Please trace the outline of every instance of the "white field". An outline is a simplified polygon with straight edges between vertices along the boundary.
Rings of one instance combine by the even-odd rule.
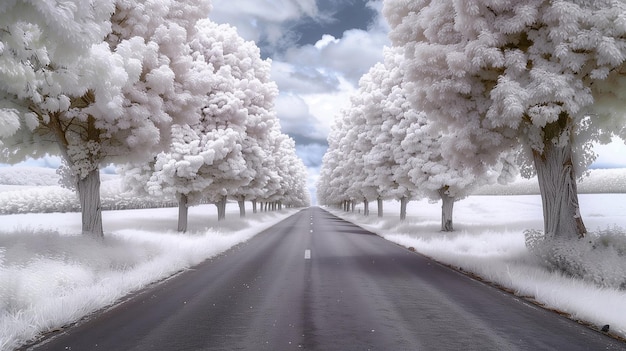
[[[572,278],[557,272],[552,272],[525,247],[524,229],[543,230],[543,221],[540,195],[512,195],[498,196],[476,195],[457,202],[454,208],[454,232],[449,233],[441,232],[441,205],[423,200],[409,203],[407,220],[399,221],[399,203],[394,201],[383,203],[384,215],[382,219],[377,217],[377,207],[375,202],[370,203],[370,216],[362,216],[362,205],[353,213],[332,209],[334,213],[380,235],[386,239],[406,247],[413,247],[417,251],[438,261],[477,275],[486,281],[512,290],[516,295],[525,297],[547,307],[565,312],[573,319],[585,322],[599,328],[609,323],[611,332],[622,337],[626,337],[626,290],[615,287],[602,287],[590,281]],[[608,230],[621,237],[622,254],[615,254],[614,249],[584,256],[584,264],[606,278],[617,277],[622,282],[626,281],[626,258],[623,253],[626,248],[626,238],[624,234],[626,226],[626,194],[581,194],[579,198],[582,216],[589,232]]]
[[[177,208],[104,211],[105,241],[97,241],[80,236],[80,213],[35,213],[0,215],[0,350],[11,350],[47,331],[61,327],[97,310],[115,303],[129,293],[177,273],[250,238],[264,229],[294,213],[294,210],[253,214],[248,207],[248,218],[239,220],[237,204],[230,203],[227,208],[227,220],[221,224],[216,221],[215,205],[203,205],[190,208],[188,233],[176,233]],[[359,214],[340,214],[399,244],[414,247],[419,251],[438,260],[476,273],[488,280],[510,288],[522,296],[531,296],[545,305],[568,312],[574,317],[599,326],[610,324],[612,332],[626,337],[626,290],[605,288],[550,272],[528,252],[524,244],[523,229],[542,229],[542,212],[538,195],[485,196],[481,195],[462,200],[455,205],[455,233],[439,232],[440,205],[422,201],[410,203],[408,221],[398,221],[399,207],[396,202],[385,203],[385,217],[380,221],[376,216],[376,203],[371,204],[372,213],[368,219]],[[589,230],[601,229],[616,225],[626,228],[626,194],[586,194],[580,196],[581,210]],[[0,195],[0,208],[9,208],[7,201],[17,201],[24,207],[39,208],[41,203],[53,203],[73,194],[48,183],[35,187],[26,184],[16,185],[17,177],[11,171],[0,169],[0,181],[13,178],[13,185],[1,185]],[[601,186],[625,184],[626,171],[610,173],[614,179],[601,178]],[[111,201],[117,201],[119,194],[113,194],[119,186],[105,178],[103,193],[112,193]],[[35,179],[54,179],[31,170],[27,177]],[[626,269],[623,255],[619,262],[609,262],[619,269]]]
[[[293,210],[252,214],[251,207],[245,220],[240,220],[237,203],[228,203],[227,218],[223,223],[217,223],[217,213],[214,205],[202,205],[190,208],[188,233],[183,234],[176,232],[178,208],[172,208],[108,211],[102,212],[106,238],[102,241],[81,237],[80,213],[57,213],[0,215],[0,350],[11,350],[44,332],[56,329],[118,301],[128,294],[199,263],[222,252],[246,240],[297,211]]]

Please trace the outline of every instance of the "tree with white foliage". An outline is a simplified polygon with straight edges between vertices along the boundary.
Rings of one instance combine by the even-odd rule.
[[[366,157],[366,171],[368,175],[367,183],[376,185],[380,195],[378,199],[380,209],[382,205],[382,200],[397,200],[401,202],[400,216],[402,220],[406,218],[406,208],[408,201],[416,196],[416,184],[404,182],[406,173],[402,169],[405,160],[397,158],[401,140],[406,136],[406,130],[397,127],[406,119],[405,114],[411,114],[412,110],[404,108],[406,100],[403,94],[403,72],[400,64],[403,59],[403,55],[399,50],[391,48],[384,48],[384,62],[374,65],[364,76],[360,82],[370,82],[364,87],[367,94],[363,100],[364,106],[365,122],[367,126],[367,137],[372,146]],[[380,217],[383,212],[379,210]]]
[[[55,1],[16,1],[0,4],[0,119],[4,127],[1,136],[3,161],[18,162],[26,157],[59,153],[67,165],[62,171],[66,185],[77,188],[82,210],[83,233],[103,236],[99,191],[99,165],[131,159],[142,159],[167,146],[171,121],[189,121],[188,111],[194,107],[193,95],[183,83],[189,60],[185,55],[188,30],[198,18],[205,16],[210,8],[209,1],[184,2],[164,0],[147,3],[135,1],[98,1],[82,0],[66,1],[62,7]]]
[[[281,133],[275,133],[273,138],[273,150],[272,154],[274,158],[280,186],[277,191],[272,194],[267,194],[264,200],[274,204],[274,207],[278,206],[279,210],[284,205],[292,207],[304,207],[310,205],[310,198],[306,189],[306,182],[307,176],[306,169],[301,159],[297,156],[295,146],[295,141],[285,134]]]
[[[320,204],[332,206],[344,203],[350,199],[346,196],[349,185],[344,179],[350,174],[350,167],[345,152],[348,146],[341,143],[348,131],[347,118],[347,110],[342,110],[333,123],[328,138],[329,147],[322,160],[322,165],[319,178],[316,186],[317,190],[317,197]],[[364,203],[364,210],[367,215],[368,207],[367,199]],[[359,198],[354,200],[360,200],[363,198]]]
[[[524,145],[538,175],[544,210],[545,234],[548,239],[568,239],[585,236],[586,230],[579,212],[576,179],[593,158],[589,146],[592,141],[606,141],[610,135],[618,131],[623,133],[626,66],[626,4],[621,1],[608,0],[590,1],[537,0],[520,2],[515,0],[421,1],[385,0],[384,13],[392,28],[390,35],[394,45],[403,47],[407,58],[406,77],[412,84],[408,95],[414,105],[424,111],[442,129],[447,128],[450,136],[442,145],[441,154],[455,164],[462,165],[479,172],[496,163],[500,155],[520,143]]]
[[[353,99],[353,104],[357,103],[359,106],[353,106],[353,116],[357,133],[357,139],[355,143],[362,155],[356,156],[362,159],[362,172],[357,173],[359,179],[362,178],[360,182],[354,184],[362,189],[368,189],[375,195],[377,202],[378,216],[383,217],[383,201],[391,197],[393,159],[390,157],[389,134],[382,132],[383,121],[386,117],[383,112],[383,103],[388,93],[384,82],[389,72],[383,63],[377,63],[359,80],[359,90],[357,94],[358,99]]]
[[[241,62],[251,55],[245,53],[246,47],[240,45],[243,41],[232,27],[225,25],[218,25],[207,19],[197,21],[193,36],[189,42],[189,46],[194,68],[192,71],[195,75],[189,79],[194,83],[201,98],[201,102],[194,113],[200,116],[195,123],[173,125],[171,132],[171,145],[169,149],[156,155],[152,167],[144,167],[140,164],[130,164],[121,169],[128,186],[137,191],[143,191],[155,196],[168,195],[176,197],[179,204],[178,231],[185,231],[187,227],[187,217],[188,207],[207,200],[218,207],[218,219],[224,219],[226,200],[229,193],[251,181],[252,173],[247,167],[242,151],[243,142],[246,136],[246,120],[249,114],[245,107],[239,77],[242,71]],[[137,173],[149,175],[137,176]]]
[[[276,160],[272,155],[273,147],[271,135],[279,126],[274,110],[274,99],[278,93],[276,85],[270,78],[270,60],[261,60],[259,48],[252,42],[246,41],[238,35],[236,29],[228,25],[219,25],[205,18],[197,23],[194,36],[189,44],[196,69],[197,76],[191,79],[204,89],[204,98],[198,111],[200,118],[197,123],[186,125],[175,125],[172,130],[172,144],[170,150],[157,155],[152,168],[133,165],[125,166],[126,180],[132,189],[139,189],[154,195],[170,194],[179,200],[179,231],[185,231],[187,226],[187,208],[203,201],[214,203],[218,209],[218,220],[224,219],[227,197],[235,198],[239,202],[241,216],[245,215],[244,201],[270,196],[266,192],[280,190],[280,179],[274,167],[280,168],[281,159]],[[149,180],[145,182],[146,176],[136,175],[144,172],[150,173]]]

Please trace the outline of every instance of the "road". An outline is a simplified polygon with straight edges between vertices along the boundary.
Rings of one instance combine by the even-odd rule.
[[[29,349],[41,350],[401,350],[626,350],[626,345],[551,312],[539,308],[508,294],[440,265],[314,207],[302,211],[229,251],[140,293],[113,308],[54,335]]]

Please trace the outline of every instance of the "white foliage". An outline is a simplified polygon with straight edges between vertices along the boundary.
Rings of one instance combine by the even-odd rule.
[[[20,127],[20,123],[18,111],[14,109],[9,109],[3,108],[5,109],[0,109],[0,137],[6,137],[14,134]],[[29,126],[30,129],[30,123]]]
[[[543,128],[556,121],[563,112],[580,122],[582,114],[598,120],[597,133],[574,139],[578,145],[585,144],[621,130],[599,126],[617,119],[623,122],[623,108],[618,108],[625,95],[622,70],[626,56],[625,28],[626,4],[613,1],[581,2],[534,0],[521,2],[510,0],[488,3],[476,0],[435,2],[390,0],[385,2],[384,12],[392,27],[390,36],[395,45],[403,47],[410,63],[406,64],[407,76],[412,81],[410,97],[414,105],[422,109],[438,123],[452,130],[457,136],[447,157],[480,171],[480,162],[490,164],[498,158],[492,155],[502,152],[519,138],[535,150],[542,150],[544,141],[539,137]]]
[[[448,161],[446,155],[455,151],[455,135],[437,126],[432,117],[414,108],[409,100],[411,82],[406,80],[406,62],[401,48],[385,49],[385,61],[374,66],[360,80],[359,89],[351,99],[351,109],[341,112],[329,137],[329,149],[323,160],[323,165],[318,184],[319,190],[318,197],[324,204],[335,204],[344,201],[370,201],[376,199],[416,199],[424,196],[434,200],[440,199],[440,190],[445,189],[445,194],[455,199],[464,198],[476,185],[511,180],[507,174],[499,178],[500,172],[517,174],[511,163],[500,159],[478,176],[468,166]]]
[[[177,124],[172,128],[170,150],[157,155],[152,169],[144,168],[140,171],[152,173],[144,186],[136,183],[146,179],[127,167],[128,179],[134,189],[142,189],[154,195],[165,194],[175,195],[186,194],[191,206],[205,200],[216,202],[227,196],[246,199],[283,200],[290,184],[281,182],[291,171],[285,167],[292,161],[289,157],[282,155],[279,126],[274,109],[274,100],[278,93],[276,85],[270,78],[270,61],[260,59],[260,51],[254,43],[244,41],[232,26],[216,24],[207,19],[198,22],[193,31],[194,35],[189,44],[192,69],[185,84],[196,92],[203,92],[202,102],[193,113],[200,115],[198,121],[187,124]],[[291,145],[294,157],[296,149]],[[293,177],[302,177],[301,173]]]

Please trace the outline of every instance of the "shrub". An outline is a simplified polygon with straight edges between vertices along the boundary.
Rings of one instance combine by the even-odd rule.
[[[571,276],[592,282],[602,287],[626,289],[626,233],[623,228],[614,227],[592,233],[588,233],[586,237],[578,240],[547,240],[543,232],[536,230],[528,230],[524,231],[526,245],[531,252],[540,259],[551,269],[560,271]]]

